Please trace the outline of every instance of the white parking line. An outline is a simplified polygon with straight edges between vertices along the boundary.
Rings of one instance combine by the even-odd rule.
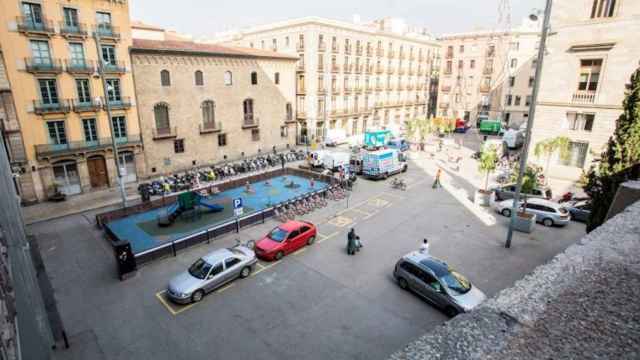
[[[231,283],[215,291],[217,293],[221,293],[230,288],[236,285],[235,284],[234,282]]]

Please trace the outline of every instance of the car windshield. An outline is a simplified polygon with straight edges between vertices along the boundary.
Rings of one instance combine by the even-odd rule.
[[[195,263],[190,266],[188,270],[191,275],[199,279],[204,279],[209,272],[211,268],[211,264],[208,263],[202,259],[198,259]]]
[[[451,290],[457,293],[462,294],[467,293],[471,288],[471,283],[462,275],[456,272],[455,270],[449,269],[449,272],[440,277],[440,280]]]
[[[274,229],[268,234],[268,238],[277,242],[281,242],[285,239],[287,235],[287,231],[284,230],[278,227]]]

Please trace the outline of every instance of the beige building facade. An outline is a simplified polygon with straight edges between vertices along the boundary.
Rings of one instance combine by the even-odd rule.
[[[299,59],[296,70],[296,117],[300,126],[299,134],[310,139],[321,139],[328,129],[343,128],[348,135],[358,135],[371,128],[399,129],[405,120],[426,115],[430,77],[434,71],[441,45],[421,29],[411,29],[398,19],[385,19],[368,23],[353,23],[312,17],[274,23],[250,28],[220,36],[217,40],[226,43],[273,51],[280,51],[296,55]]]
[[[442,44],[442,59],[440,71],[438,102],[438,112],[439,116],[460,118],[475,123],[479,114],[486,114],[493,119],[499,119],[512,126],[520,126],[527,118],[531,100],[535,70],[535,64],[540,34],[539,22],[526,21],[520,27],[507,31],[486,31],[444,35],[439,38]]]
[[[10,137],[19,176],[19,189],[24,202],[44,200],[56,190],[71,195],[117,185],[117,171],[111,146],[110,122],[114,127],[123,177],[126,182],[135,181],[143,168],[144,159],[133,95],[133,85],[127,51],[131,43],[128,3],[124,0],[76,0],[61,2],[35,0],[31,1],[8,0],[0,2],[0,44],[2,44],[4,63],[15,113],[5,118],[5,137]],[[97,71],[98,60],[103,62],[108,86],[108,94],[104,93]],[[107,100],[113,107],[112,119],[108,118],[105,109]],[[101,37],[101,45],[98,51],[94,37],[95,33]],[[3,102],[4,109],[11,108],[11,101]]]
[[[146,169],[150,176],[165,174],[190,169],[196,166],[205,165],[271,151],[274,146],[279,149],[295,146],[295,69],[297,57],[271,52],[181,41],[164,40],[134,39],[131,55],[138,107],[146,156]]]
[[[640,33],[640,2],[625,0],[575,0],[554,3],[551,18],[551,33],[547,45],[548,52],[544,60],[541,84],[532,136],[532,146],[542,140],[564,135],[570,139],[570,157],[564,160],[554,155],[549,170],[549,176],[556,179],[574,181],[598,159],[615,127],[616,120],[622,112],[622,104],[625,94],[625,87],[631,75],[640,65],[640,43],[637,38]],[[543,165],[544,159],[536,159]]]

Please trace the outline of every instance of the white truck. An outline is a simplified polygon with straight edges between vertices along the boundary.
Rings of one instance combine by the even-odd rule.
[[[341,167],[348,167],[350,162],[351,155],[349,153],[341,152],[326,152],[322,158],[322,161],[324,168],[333,171],[337,171]]]
[[[329,152],[325,150],[317,150],[309,153],[308,160],[308,164],[313,168],[318,168],[323,166],[324,165],[323,160],[324,156]]]
[[[380,150],[367,152],[363,155],[362,170],[363,175],[368,178],[378,179],[381,178],[386,178],[390,176],[407,170],[407,164],[404,157],[400,151],[396,149],[384,149]]]
[[[326,146],[337,146],[348,142],[348,137],[347,139],[346,131],[343,129],[328,129],[325,137],[325,141],[324,142]]]

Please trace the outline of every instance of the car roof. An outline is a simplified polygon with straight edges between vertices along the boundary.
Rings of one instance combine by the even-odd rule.
[[[212,252],[202,257],[204,260],[210,264],[215,264],[225,259],[234,255],[232,252],[225,248],[223,249],[219,249]]]
[[[288,232],[291,231],[295,230],[304,225],[308,225],[308,224],[303,222],[294,220],[290,220],[278,226],[279,228]]]
[[[549,206],[547,207],[557,208],[562,207],[562,205],[558,203],[544,199],[536,198],[530,198],[526,201],[529,203],[540,205]]]
[[[444,276],[449,273],[449,268],[446,262],[442,260],[432,256],[422,253],[418,251],[414,251],[404,256],[403,258],[431,271],[438,277]]]

